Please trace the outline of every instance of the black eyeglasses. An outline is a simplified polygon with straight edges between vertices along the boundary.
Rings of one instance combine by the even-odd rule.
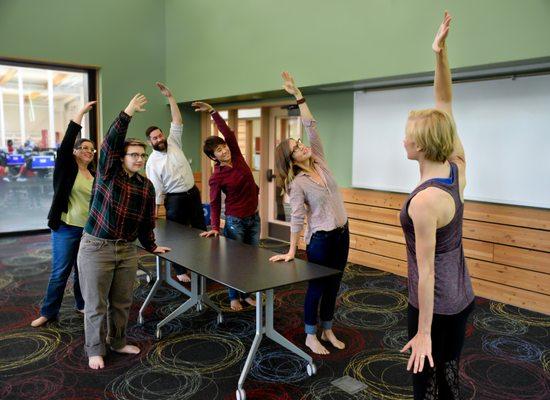
[[[77,147],[77,150],[91,152],[93,154],[97,153],[97,150],[92,148],[80,146],[81,147]]]
[[[124,155],[130,156],[133,160],[137,160],[140,158],[144,160],[144,161],[147,160],[148,156],[146,153],[141,153],[143,154],[137,153],[127,153]]]

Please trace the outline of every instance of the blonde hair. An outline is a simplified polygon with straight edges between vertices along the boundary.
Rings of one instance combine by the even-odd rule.
[[[411,136],[421,150],[425,153],[425,158],[431,161],[442,162],[446,161],[453,151],[456,134],[456,127],[452,116],[444,111],[436,109],[426,109],[422,110],[414,110],[410,112],[407,125],[406,134]]]

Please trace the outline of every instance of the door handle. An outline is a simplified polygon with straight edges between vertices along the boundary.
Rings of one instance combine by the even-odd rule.
[[[268,169],[266,175],[268,182],[271,182],[276,176],[277,175],[273,174],[273,170],[272,169]]]

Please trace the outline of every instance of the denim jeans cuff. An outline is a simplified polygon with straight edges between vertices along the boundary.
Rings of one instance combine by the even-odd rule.
[[[331,330],[333,325],[333,321],[322,321],[321,319],[320,324],[321,328],[324,330]]]
[[[305,333],[308,334],[316,334],[317,330],[317,326],[315,325],[311,325],[305,324]]]

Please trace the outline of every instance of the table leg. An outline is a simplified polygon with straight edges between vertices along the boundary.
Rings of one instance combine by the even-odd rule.
[[[263,313],[262,296],[260,290],[256,294],[256,332],[255,337],[245,363],[238,382],[237,399],[245,399],[246,397],[245,393],[243,388],[244,382],[250,370],[252,363],[261,341],[264,332],[263,319]]]
[[[161,267],[161,260],[157,255],[156,260],[156,280],[148,295],[139,311],[138,320],[138,324],[142,325],[144,321],[143,318],[143,313],[146,307],[148,306],[162,282]]]
[[[195,305],[196,305],[199,299],[198,286],[198,275],[192,271],[191,276],[191,287],[190,298],[176,309],[165,318],[157,324],[156,336],[159,340],[161,336],[161,328],[169,322],[175,318],[176,318],[188,310]]]

